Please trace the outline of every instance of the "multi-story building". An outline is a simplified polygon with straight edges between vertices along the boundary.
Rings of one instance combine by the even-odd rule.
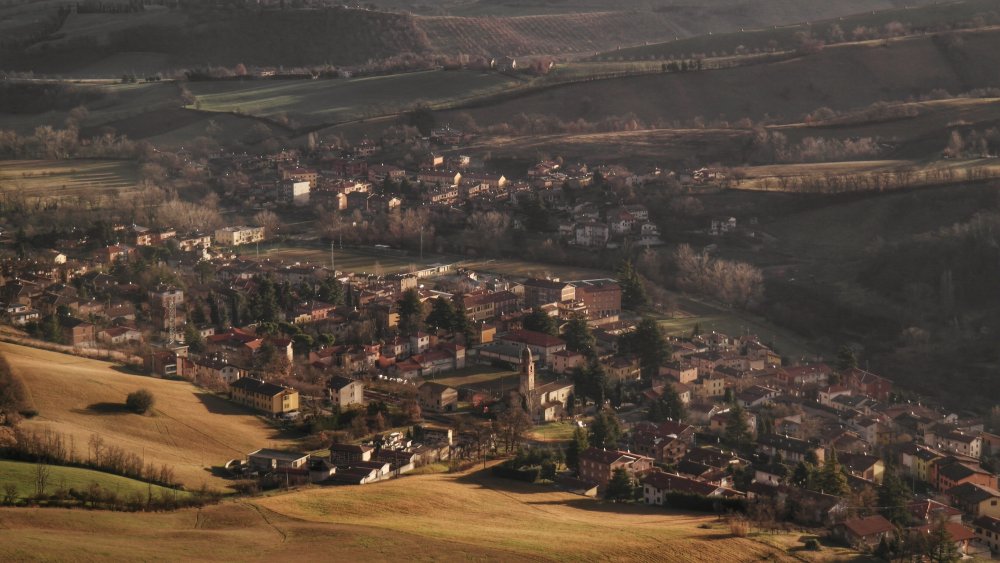
[[[299,394],[297,390],[266,382],[251,377],[243,377],[230,385],[231,397],[233,401],[263,412],[273,415],[277,415],[297,411],[299,407]]]
[[[585,304],[590,319],[597,319],[617,316],[621,313],[622,292],[621,287],[618,283],[611,280],[578,281],[576,285],[575,298]]]
[[[523,284],[524,290],[524,297],[526,306],[536,308],[546,304],[555,303],[560,303],[564,301],[570,301],[576,299],[576,288],[571,284],[555,280],[545,279],[533,279],[526,280]]]
[[[215,243],[221,246],[237,246],[245,244],[250,244],[263,241],[265,233],[263,227],[233,226],[216,230],[214,235]]]

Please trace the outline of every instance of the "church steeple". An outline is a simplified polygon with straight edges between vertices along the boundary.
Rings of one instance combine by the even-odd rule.
[[[535,388],[535,366],[530,348],[526,346],[522,352],[521,357],[519,391],[525,398],[529,397]]]

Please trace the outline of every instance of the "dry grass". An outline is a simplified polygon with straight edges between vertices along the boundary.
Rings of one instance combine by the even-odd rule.
[[[138,376],[119,372],[109,363],[4,343],[0,348],[14,372],[22,377],[28,389],[31,402],[40,415],[22,423],[24,429],[42,431],[47,429],[72,437],[77,454],[86,457],[89,438],[96,433],[108,444],[118,445],[127,451],[143,455],[147,463],[172,465],[179,481],[189,488],[199,488],[203,483],[213,488],[223,488],[227,482],[212,475],[210,469],[261,447],[291,447],[293,442],[281,438],[276,431],[248,411],[217,397],[203,392],[189,383]],[[128,393],[141,388],[150,389],[157,401],[151,416],[140,416],[118,409]]]
[[[165,514],[130,514],[57,510],[0,509],[0,560],[72,559],[81,561],[135,559],[259,560],[312,557],[342,561],[396,561],[400,560],[553,561],[793,561],[782,544],[769,545],[749,538],[732,538],[728,532],[712,524],[713,516],[676,513],[653,507],[609,504],[544,487],[496,479],[479,470],[468,473],[411,476],[371,486],[311,489]],[[793,548],[797,535],[782,542]]]
[[[0,191],[11,192],[27,197],[60,198],[82,196],[90,196],[107,192],[121,192],[135,189],[137,181],[137,163],[125,161],[75,160],[48,161],[44,160],[15,160],[0,162]]]

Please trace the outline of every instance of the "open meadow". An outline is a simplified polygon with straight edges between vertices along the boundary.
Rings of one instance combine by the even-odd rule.
[[[196,99],[194,106],[202,110],[241,113],[270,118],[286,116],[302,125],[331,124],[338,122],[401,112],[423,103],[433,108],[442,108],[483,96],[504,92],[519,85],[519,81],[502,74],[471,71],[426,71],[394,75],[346,79],[326,79],[322,80],[193,82],[189,86]]]
[[[51,495],[56,489],[84,491],[94,483],[105,490],[116,492],[121,498],[135,492],[145,495],[151,491],[155,497],[169,490],[156,485],[151,485],[144,482],[103,472],[80,468],[57,466],[48,466],[49,475],[46,492]],[[0,460],[0,484],[14,484],[19,497],[28,497],[36,494],[36,464],[32,463]],[[183,492],[177,492],[178,495],[187,495]]]
[[[189,383],[134,375],[120,371],[110,363],[4,343],[0,350],[9,363],[13,372],[22,379],[28,391],[30,405],[40,414],[20,424],[24,430],[57,432],[71,439],[78,456],[86,458],[89,438],[94,435],[100,436],[106,443],[143,456],[147,463],[172,466],[179,481],[189,489],[196,489],[204,484],[215,489],[224,489],[226,481],[212,475],[212,469],[261,447],[291,447],[293,443],[248,410],[201,390]],[[143,388],[150,390],[156,401],[152,413],[144,416],[131,413],[124,408],[125,397],[131,392]]]
[[[360,248],[338,248],[335,250],[336,270],[344,272],[371,273],[380,272],[384,274],[402,273],[416,271],[425,266],[441,260],[424,259],[422,262],[418,257],[380,253]],[[311,246],[278,245],[260,249],[259,256],[254,248],[246,247],[241,252],[244,258],[255,260],[269,260],[289,264],[297,263],[330,266],[331,258],[330,249]]]
[[[733,538],[713,515],[680,513],[653,507],[609,504],[546,487],[496,479],[479,470],[473,472],[411,476],[369,486],[317,488],[170,513],[134,514],[54,509],[0,509],[0,559],[22,561],[44,559],[103,560],[193,559],[210,561],[318,558],[326,560],[397,561],[401,560],[552,561],[795,561],[786,548],[771,546],[752,538]],[[795,535],[787,537],[789,546],[795,546]],[[851,554],[840,550],[843,561]]]
[[[133,161],[107,160],[0,160],[0,193],[25,197],[61,198],[115,194],[136,189],[138,180],[138,164]]]

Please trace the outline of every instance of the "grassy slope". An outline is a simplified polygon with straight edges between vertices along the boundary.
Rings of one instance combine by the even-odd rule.
[[[119,192],[136,188],[138,169],[137,163],[126,161],[110,161],[88,160],[56,161],[26,160],[24,161],[0,161],[0,191],[16,191],[24,196],[67,197],[82,195],[93,195],[100,192],[111,191]]]
[[[94,482],[104,489],[118,492],[121,497],[133,492],[148,493],[149,485],[143,482],[119,476],[92,470],[71,467],[49,466],[49,476],[46,491],[50,494],[59,488],[85,490]],[[0,460],[0,483],[11,483],[16,484],[19,496],[24,497],[35,494],[36,464],[30,463]],[[153,494],[158,496],[165,488],[153,485]]]
[[[871,11],[827,20],[806,22],[764,29],[751,29],[746,25],[747,31],[699,36],[667,42],[622,49],[599,54],[595,58],[600,60],[617,59],[633,60],[681,58],[690,56],[694,53],[706,54],[725,51],[732,54],[740,45],[751,51],[755,49],[765,50],[774,42],[779,49],[796,48],[796,33],[807,32],[820,39],[826,38],[834,25],[839,26],[849,39],[854,29],[860,26],[882,29],[890,22],[900,22],[917,28],[941,24],[965,22],[981,13],[995,10],[995,2],[991,0],[962,0],[915,8],[911,5],[894,9]],[[838,6],[841,14],[849,13],[846,6]]]
[[[128,559],[268,560],[277,557],[287,560],[315,557],[345,561],[433,560],[524,561],[530,560],[693,561],[719,561],[794,560],[783,551],[749,539],[732,539],[721,529],[702,529],[697,526],[715,521],[712,516],[680,514],[650,507],[611,505],[546,488],[498,480],[474,474],[441,474],[410,477],[370,486],[316,489],[165,514],[131,514],[58,510],[0,509],[0,559],[28,560],[45,559],[99,560]]]
[[[895,101],[925,94],[937,88],[956,93],[998,84],[993,68],[1000,63],[1000,31],[963,33],[961,45],[949,48],[933,37],[921,37],[893,42],[887,47],[871,44],[831,47],[815,55],[784,62],[723,70],[680,74],[661,74],[576,84],[550,89],[486,107],[468,110],[480,124],[509,120],[518,113],[539,113],[569,121],[580,117],[596,122],[607,116],[633,113],[646,122],[685,121],[699,115],[709,119],[721,116],[731,120],[747,117],[758,119],[766,117],[794,122],[822,105],[841,110],[866,106],[877,101]]]
[[[519,83],[515,80],[497,73],[428,71],[416,73],[344,80],[295,81],[199,82],[190,84],[191,91],[196,95],[198,108],[211,111],[240,111],[248,114],[269,117],[285,114],[302,123],[327,123],[402,111],[423,101],[434,107],[493,93],[503,92]]]
[[[288,447],[292,445],[254,415],[235,405],[201,391],[189,383],[136,376],[117,371],[109,363],[3,343],[0,348],[13,369],[25,382],[38,416],[23,423],[25,429],[42,431],[49,429],[73,437],[78,455],[86,456],[88,439],[95,434],[100,435],[106,443],[118,445],[127,451],[144,455],[147,462],[172,465],[178,479],[189,488],[199,488],[203,483],[215,488],[222,488],[226,482],[211,475],[210,468],[262,447]],[[129,392],[142,388],[149,389],[157,399],[152,416],[141,416],[117,410]]]

